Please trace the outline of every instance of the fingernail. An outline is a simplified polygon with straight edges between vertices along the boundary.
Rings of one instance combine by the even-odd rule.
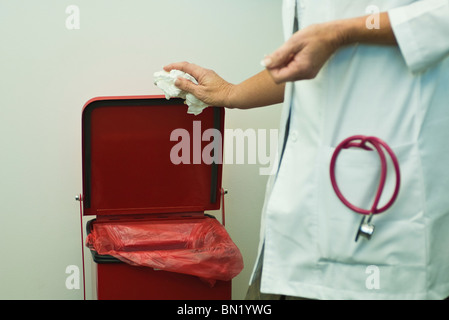
[[[261,62],[260,64],[264,67],[268,67],[270,64],[271,66],[272,60],[270,57],[265,57]]]

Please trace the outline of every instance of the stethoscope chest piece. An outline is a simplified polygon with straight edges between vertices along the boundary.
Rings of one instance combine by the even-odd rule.
[[[357,243],[359,236],[361,236],[367,239],[368,240],[370,240],[372,235],[373,235],[375,228],[375,226],[370,222],[372,216],[371,216],[366,220],[368,221],[365,221],[365,217],[362,218],[359,228],[358,228],[355,240]]]

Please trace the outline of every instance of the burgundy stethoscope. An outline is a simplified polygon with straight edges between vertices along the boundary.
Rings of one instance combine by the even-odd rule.
[[[356,235],[355,241],[357,242],[359,236],[362,236],[369,240],[374,232],[374,226],[371,222],[373,215],[375,215],[386,211],[392,206],[398,196],[400,185],[400,173],[399,164],[396,156],[390,147],[383,141],[376,137],[370,136],[356,135],[343,140],[336,148],[331,159],[330,166],[330,177],[333,188],[336,194],[343,204],[353,211],[362,215],[363,216]],[[366,150],[373,151],[372,146],[376,150],[379,156],[381,164],[381,169],[379,183],[373,204],[370,209],[362,209],[350,203],[342,194],[337,184],[335,176],[335,166],[338,155],[342,149],[355,148],[360,148]],[[385,184],[387,173],[387,164],[384,149],[386,150],[392,160],[396,176],[396,185],[391,199],[383,207],[378,208],[379,203]],[[372,147],[368,146],[367,144],[371,145]]]

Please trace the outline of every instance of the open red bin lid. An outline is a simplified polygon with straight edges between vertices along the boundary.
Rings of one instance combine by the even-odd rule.
[[[208,107],[198,117],[187,113],[187,107],[181,99],[166,100],[164,96],[134,96],[132,97],[103,97],[91,99],[84,107],[82,117],[83,199],[83,215],[111,215],[200,212],[219,209],[222,174],[222,135],[224,128],[224,108]],[[182,158],[183,162],[176,164]]]

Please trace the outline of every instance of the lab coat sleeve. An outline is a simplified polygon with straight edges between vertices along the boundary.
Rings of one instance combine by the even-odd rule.
[[[421,0],[408,5],[389,10],[389,16],[392,27],[401,51],[407,65],[413,73],[419,73],[437,63],[449,55],[449,0]]]

